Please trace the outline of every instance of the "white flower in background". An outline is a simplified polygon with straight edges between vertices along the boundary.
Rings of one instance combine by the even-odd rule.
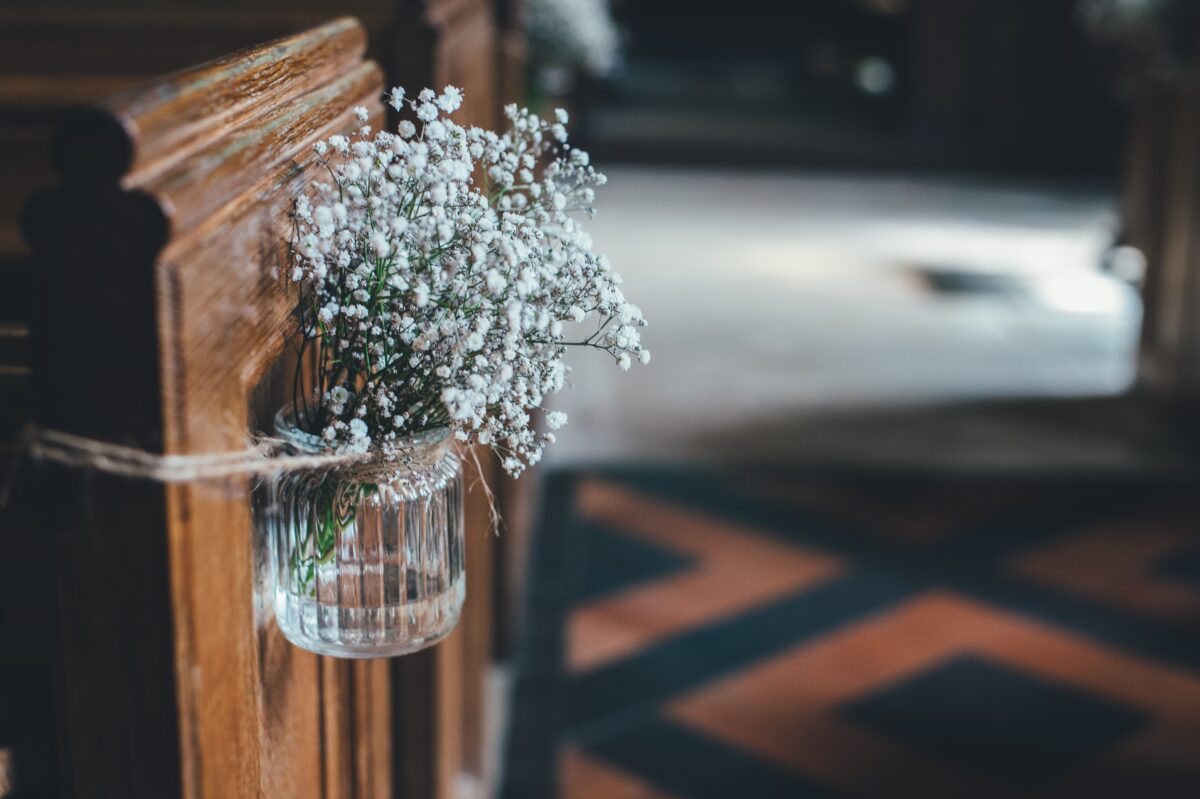
[[[580,219],[591,216],[595,188],[605,183],[584,152],[567,145],[564,113],[551,122],[514,105],[504,109],[511,126],[502,134],[456,124],[449,117],[463,102],[460,90],[448,86],[440,96],[427,89],[411,100],[398,88],[389,95],[392,104],[411,112],[421,122],[401,122],[397,134],[360,129],[353,137],[334,136],[314,148],[326,172],[295,205],[291,279],[303,286],[302,316],[306,340],[317,349],[318,404],[302,411],[299,422],[341,451],[387,450],[411,434],[436,427],[450,426],[458,440],[490,445],[513,476],[538,461],[552,434],[537,434],[535,414],[564,385],[567,369],[562,360],[568,346],[587,347],[607,352],[622,369],[650,358],[641,344],[642,312],[623,297],[620,278],[593,248]],[[566,423],[565,413],[547,412],[545,426],[554,430]]]
[[[1124,26],[1146,23],[1169,8],[1175,0],[1081,0],[1079,8],[1085,20],[1091,24],[1102,27],[1109,26]]]
[[[1080,0],[1078,11],[1086,28],[1096,37],[1119,45],[1133,51],[1148,54],[1163,65],[1178,62],[1181,66],[1194,60],[1196,49],[1194,32],[1200,19],[1200,6],[1193,0]]]
[[[527,0],[524,7],[526,26],[532,59],[542,66],[578,68],[597,77],[602,77],[610,73],[617,63],[619,50],[619,36],[611,13],[610,0]]]

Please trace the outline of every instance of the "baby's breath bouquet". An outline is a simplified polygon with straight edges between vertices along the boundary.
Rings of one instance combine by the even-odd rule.
[[[487,444],[500,454],[504,468],[514,476],[538,460],[554,433],[539,431],[535,420],[546,399],[563,387],[567,369],[562,359],[568,347],[588,347],[608,353],[623,368],[650,358],[640,341],[643,313],[625,299],[607,259],[596,253],[581,220],[592,215],[595,191],[606,179],[590,165],[587,152],[569,146],[564,111],[550,121],[512,105],[505,109],[509,129],[500,134],[450,121],[463,97],[452,85],[438,95],[427,88],[410,100],[399,87],[390,93],[391,106],[416,118],[401,122],[396,132],[374,132],[364,123],[352,137],[336,136],[315,145],[325,173],[296,204],[293,280],[303,286],[302,321],[305,340],[316,347],[316,401],[300,400],[299,424],[340,451],[384,450],[423,430],[448,426],[459,441]],[[545,425],[553,430],[565,422],[563,413],[545,413]]]
[[[1148,59],[1148,63],[1156,72],[1168,74],[1174,71],[1194,65],[1197,51],[1195,32],[1200,19],[1200,5],[1193,0],[1080,0],[1079,12],[1086,28],[1100,40],[1117,45],[1132,53]]]
[[[525,25],[530,44],[531,58],[537,69],[577,69],[596,77],[603,77],[609,74],[617,64],[620,52],[619,34],[612,13],[610,0],[530,0],[524,4]]]
[[[296,371],[294,402],[276,419],[276,434],[292,448],[338,467],[287,474],[276,483],[271,521],[276,617],[289,640],[317,652],[353,657],[399,654],[429,645],[452,630],[464,601],[462,471],[452,441],[491,446],[513,477],[537,461],[566,416],[543,408],[548,397],[562,388],[568,372],[562,358],[570,346],[606,352],[622,369],[650,359],[640,340],[643,314],[622,295],[619,278],[594,248],[581,222],[591,215],[595,189],[606,182],[583,151],[568,145],[565,112],[548,121],[514,105],[506,109],[508,129],[502,133],[458,125],[449,119],[462,102],[460,90],[449,86],[440,95],[426,89],[410,100],[400,88],[390,94],[391,105],[407,117],[394,132],[372,132],[367,109],[356,109],[357,131],[316,144],[319,171],[295,205],[290,278],[301,287],[299,313],[303,344]]]

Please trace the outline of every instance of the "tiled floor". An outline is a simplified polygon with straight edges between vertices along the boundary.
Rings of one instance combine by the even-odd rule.
[[[536,634],[526,644],[509,767],[510,799],[686,799],[848,797],[1188,797],[1200,792],[1200,529],[1197,484],[1173,479],[959,476],[884,472],[659,470],[563,471],[550,478],[531,591]]]

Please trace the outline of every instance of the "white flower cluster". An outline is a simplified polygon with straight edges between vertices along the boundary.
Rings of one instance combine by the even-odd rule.
[[[546,66],[579,68],[590,74],[601,77],[610,73],[617,63],[619,48],[619,37],[608,0],[527,0],[525,5],[526,27],[534,60]]]
[[[391,92],[390,103],[417,120],[401,122],[396,133],[373,133],[365,123],[350,137],[334,136],[315,145],[328,179],[317,181],[295,202],[292,278],[306,289],[300,308],[306,346],[317,347],[316,378],[320,403],[297,412],[302,426],[341,451],[385,450],[418,431],[449,425],[459,439],[493,446],[513,476],[537,461],[553,434],[535,434],[531,413],[563,385],[567,370],[562,358],[568,345],[588,346],[608,352],[622,368],[650,358],[640,341],[641,310],[626,301],[607,259],[596,253],[577,216],[591,215],[594,192],[606,179],[589,164],[588,154],[567,144],[566,114],[560,111],[552,122],[511,105],[506,110],[510,128],[502,134],[454,123],[448,118],[462,103],[461,91],[449,86],[439,95],[428,89],[410,100],[399,87]],[[553,430],[567,421],[562,413],[546,413],[546,425]],[[355,110],[363,124],[369,118],[366,109]]]
[[[1087,28],[1099,38],[1136,45],[1154,45],[1156,39],[1161,37],[1164,27],[1170,25],[1170,19],[1173,14],[1177,15],[1178,8],[1190,4],[1193,0],[1080,0],[1079,12]]]

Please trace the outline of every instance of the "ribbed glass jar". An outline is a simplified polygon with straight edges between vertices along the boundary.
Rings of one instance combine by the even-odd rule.
[[[407,443],[420,467],[385,461],[283,473],[268,484],[269,500],[262,517],[269,538],[274,588],[274,613],[281,631],[293,644],[320,654],[351,658],[383,657],[407,654],[429,646],[446,636],[458,622],[465,597],[463,504],[463,479],[459,457],[447,442],[448,430],[420,433]],[[297,455],[324,451],[320,439],[297,428],[286,408],[275,417],[276,434]],[[404,477],[415,470],[420,477]]]

